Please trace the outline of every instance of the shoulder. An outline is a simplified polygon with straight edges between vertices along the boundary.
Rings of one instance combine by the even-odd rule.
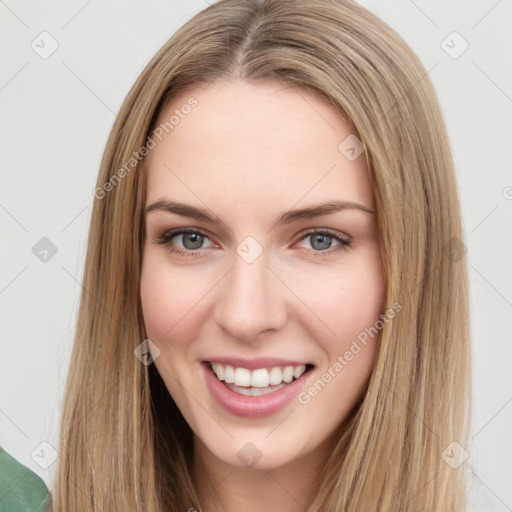
[[[46,486],[41,478],[10,455],[5,450],[0,447],[0,512],[47,512],[49,509],[50,498]]]

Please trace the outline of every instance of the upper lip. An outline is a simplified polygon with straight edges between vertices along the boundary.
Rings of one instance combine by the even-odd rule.
[[[236,368],[238,367],[252,370],[260,368],[265,368],[283,366],[288,366],[313,365],[303,361],[291,360],[269,357],[254,358],[228,357],[213,357],[204,361],[212,363],[228,364]]]

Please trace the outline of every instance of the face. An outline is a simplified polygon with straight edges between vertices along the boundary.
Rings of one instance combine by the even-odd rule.
[[[353,137],[337,148],[352,132],[332,107],[314,95],[275,82],[253,83],[236,80],[191,89],[175,97],[156,123],[169,123],[145,159],[147,178],[145,234],[141,282],[141,298],[147,336],[161,351],[154,363],[173,398],[194,433],[195,441],[210,457],[230,465],[268,469],[284,466],[325,446],[361,396],[375,360],[379,338],[361,335],[378,321],[384,305],[384,288],[375,205],[364,155],[350,150]]]

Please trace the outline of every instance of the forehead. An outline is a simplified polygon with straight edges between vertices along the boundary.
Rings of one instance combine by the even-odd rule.
[[[224,208],[244,206],[246,212],[268,210],[274,204],[290,207],[300,201],[311,203],[334,199],[359,202],[370,208],[375,207],[364,153],[354,160],[349,159],[338,147],[351,133],[350,128],[333,107],[317,96],[300,89],[277,82],[250,83],[239,79],[195,87],[176,95],[161,113],[157,122],[159,137],[151,136],[156,145],[148,154],[145,161],[148,200],[164,196],[189,200],[198,206],[198,200]]]

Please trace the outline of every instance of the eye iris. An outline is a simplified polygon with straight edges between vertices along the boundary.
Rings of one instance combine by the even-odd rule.
[[[327,235],[317,234],[313,234],[315,235],[311,235],[311,243],[312,247],[316,250],[328,249],[330,246],[332,241],[332,237]],[[320,242],[320,246],[315,246],[316,242]]]
[[[201,247],[203,240],[203,236],[197,233],[190,233],[186,234],[183,234],[182,237],[184,248],[192,250],[197,249]]]

